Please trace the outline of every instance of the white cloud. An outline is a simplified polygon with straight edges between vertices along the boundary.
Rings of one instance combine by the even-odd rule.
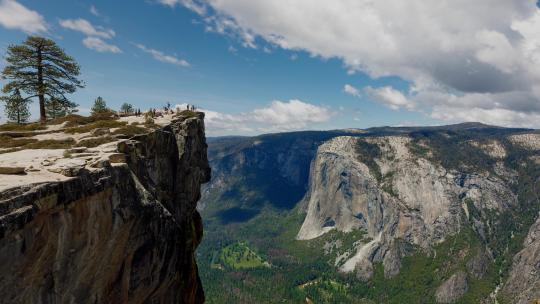
[[[115,45],[105,41],[104,39],[110,39],[114,38],[116,34],[114,30],[105,28],[100,26],[95,26],[85,19],[80,18],[78,19],[68,19],[59,21],[60,25],[64,28],[80,32],[88,36],[83,39],[83,44],[88,48],[99,52],[122,53],[121,49]],[[90,12],[99,14],[93,5]]]
[[[205,122],[207,129],[207,133],[212,136],[239,134],[254,134],[298,130],[309,128],[319,123],[327,122],[335,113],[326,107],[318,106],[295,99],[286,102],[280,101],[272,101],[270,105],[262,108],[255,109],[251,112],[235,114],[227,114],[205,109],[198,110],[205,112]],[[185,108],[187,104],[180,104],[175,107]]]
[[[368,86],[364,89],[366,93],[378,102],[388,107],[393,110],[399,110],[400,108],[413,109],[415,105],[413,101],[404,96],[404,94],[399,91],[392,88],[393,87],[388,86],[377,88],[373,88]]]
[[[209,30],[238,37],[246,47],[258,48],[257,41],[264,41],[276,47],[294,51],[302,50],[322,58],[338,58],[343,61],[348,72],[362,71],[375,78],[385,76],[397,76],[412,84],[409,92],[396,94],[394,89],[375,92],[389,106],[407,100],[415,102],[415,110],[432,113],[442,106],[455,110],[449,119],[458,119],[480,117],[488,111],[500,113],[510,113],[517,118],[530,112],[535,115],[540,114],[539,104],[540,98],[537,87],[540,82],[540,12],[535,0],[478,0],[473,2],[466,0],[420,0],[398,1],[348,0],[333,1],[319,0],[190,0],[200,8],[196,10],[207,24]],[[484,106],[477,116],[457,115],[458,111],[476,112],[474,105],[463,106],[454,102],[476,102],[480,95]],[[495,123],[507,123],[500,115],[487,115]],[[437,94],[438,99],[434,101],[421,96]],[[519,96],[519,102],[504,97]]]
[[[141,44],[135,44],[136,47],[149,54],[155,59],[162,62],[180,66],[185,67],[189,67],[190,65],[186,60],[180,59],[176,57],[171,55],[167,55],[160,51],[153,49],[147,47]]]
[[[21,30],[27,33],[32,34],[43,32],[47,32],[48,27],[42,15],[35,11],[29,9],[14,0],[0,0],[0,24],[9,29],[16,29]]]
[[[355,87],[349,84],[345,84],[343,91],[348,94],[353,96],[358,97],[360,96],[360,91]]]
[[[329,109],[303,102],[294,98],[288,102],[274,101],[268,107],[254,110],[250,116],[257,122],[278,126],[285,129],[293,129],[302,128],[312,123],[319,123],[327,121],[332,115]]]
[[[115,37],[115,32],[111,29],[107,29],[100,26],[94,26],[89,22],[84,19],[80,18],[78,19],[72,19],[60,20],[60,25],[65,28],[68,29],[80,32],[92,37],[98,37],[108,39]]]
[[[197,1],[191,0],[157,0],[159,3],[172,7],[176,6],[178,4],[183,5],[201,15],[206,13],[205,5],[201,5],[196,2]]]
[[[102,52],[121,53],[122,52],[120,48],[115,45],[111,44],[110,44],[106,42],[100,38],[96,37],[85,37],[87,38],[83,39],[83,44],[90,49],[100,52]]]
[[[93,5],[91,5],[90,8],[90,13],[95,16],[99,17],[100,15],[100,14],[97,8]]]
[[[540,114],[534,113],[526,113],[503,109],[494,108],[486,109],[472,107],[462,108],[455,107],[435,106],[431,117],[448,121],[471,121],[480,122],[488,124],[492,123],[496,121],[498,125],[502,126],[523,127],[529,128],[538,126],[538,121],[540,121]]]

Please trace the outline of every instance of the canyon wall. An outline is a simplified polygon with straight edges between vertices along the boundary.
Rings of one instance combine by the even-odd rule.
[[[0,192],[0,288],[0,303],[204,303],[204,295],[198,274],[194,253],[202,237],[202,222],[196,206],[200,196],[200,186],[210,178],[202,112],[186,116],[179,116],[169,124],[155,131],[118,142],[117,150],[119,161],[103,164],[96,169],[80,171],[77,176],[59,181],[53,180],[35,184],[20,185]]]

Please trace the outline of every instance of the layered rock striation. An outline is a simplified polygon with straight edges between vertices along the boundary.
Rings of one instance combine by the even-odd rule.
[[[155,131],[118,142],[116,161],[95,168],[79,170],[76,176],[13,187],[0,192],[0,298],[1,303],[202,303],[204,296],[198,273],[194,253],[202,237],[202,222],[196,208],[200,195],[200,186],[211,179],[204,130],[203,113],[194,113],[194,115],[180,116],[167,125]]]

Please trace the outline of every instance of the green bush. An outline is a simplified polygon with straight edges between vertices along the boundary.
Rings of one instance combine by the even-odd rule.
[[[75,146],[78,147],[84,147],[91,148],[96,147],[103,144],[115,141],[116,140],[114,137],[108,136],[105,136],[101,137],[93,137],[85,139],[80,140]]]
[[[121,134],[129,136],[134,136],[136,135],[148,133],[149,131],[147,128],[141,127],[131,124],[132,125],[127,125],[120,128],[114,131],[112,134]]]
[[[63,131],[70,134],[81,133],[85,133],[90,132],[95,129],[98,128],[118,128],[123,127],[127,125],[127,122],[123,121],[113,120],[100,120],[82,126],[65,129],[67,130]]]
[[[47,128],[45,126],[38,123],[23,124],[8,123],[0,125],[0,131],[30,131],[43,130]]]

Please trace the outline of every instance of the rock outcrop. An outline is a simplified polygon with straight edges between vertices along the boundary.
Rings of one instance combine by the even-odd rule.
[[[436,299],[437,303],[454,303],[459,299],[467,292],[468,288],[467,276],[463,271],[459,271],[446,280],[436,291]]]
[[[399,273],[400,261],[402,253],[396,240],[401,240],[413,245],[427,250],[447,237],[456,234],[462,225],[463,215],[468,213],[465,201],[470,201],[477,209],[502,210],[516,204],[516,198],[507,183],[499,177],[481,173],[467,174],[445,168],[425,158],[413,154],[410,150],[411,137],[405,136],[383,136],[369,138],[337,137],[320,146],[311,167],[310,185],[304,201],[307,211],[306,217],[297,236],[298,239],[313,239],[334,229],[347,232],[357,229],[364,229],[372,240],[357,247],[343,263],[338,263],[341,271],[352,272],[358,264],[364,265],[364,260],[383,262],[386,276],[391,277]],[[370,150],[372,155],[366,155]]]
[[[119,143],[117,161],[89,170],[85,169],[70,178],[14,187],[0,192],[0,298],[1,303],[201,303],[205,299],[198,275],[194,252],[202,237],[202,221],[195,207],[200,197],[200,185],[210,180],[210,170],[207,160],[203,113],[191,116],[181,116],[163,128]]]
[[[513,302],[523,304],[540,302],[540,219],[538,219],[535,224],[531,227],[523,245],[524,248],[513,258],[513,265],[508,279],[503,289],[503,293],[513,300]]]

